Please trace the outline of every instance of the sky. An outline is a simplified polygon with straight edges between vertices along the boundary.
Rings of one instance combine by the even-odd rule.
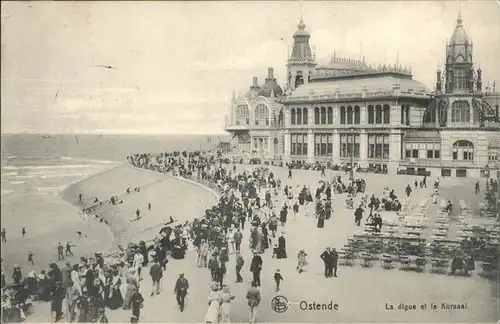
[[[326,63],[335,51],[337,55],[358,59],[363,56],[372,64],[396,63],[412,67],[413,77],[433,89],[436,69],[444,63],[446,40],[452,36],[459,7],[467,34],[473,42],[475,66],[483,70],[483,83],[500,79],[500,1],[468,1],[383,1],[315,2],[311,1],[205,2],[1,2],[1,133],[88,133],[121,134],[224,134],[224,117],[228,112],[233,91],[237,93],[246,92],[255,75],[261,84],[266,76],[268,67],[273,67],[279,83],[284,86],[287,53],[293,43],[292,36],[302,15],[319,63]]]

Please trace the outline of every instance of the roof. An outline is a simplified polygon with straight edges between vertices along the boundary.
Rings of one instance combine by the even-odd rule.
[[[365,71],[375,71],[369,67],[362,61],[338,57],[334,56],[328,63],[322,64],[317,67],[317,70],[344,70]]]
[[[466,32],[462,24],[462,19],[460,14],[459,12],[457,19],[457,24],[451,38],[449,42],[449,45],[462,45],[468,43],[468,37]]]
[[[393,85],[399,85],[400,91],[407,92],[411,89],[416,92],[419,92],[423,90],[426,92],[430,92],[428,88],[421,82],[414,80],[407,76],[392,74],[382,74],[378,75],[368,75],[358,76],[354,78],[341,78],[326,80],[320,80],[311,82],[298,88],[290,95],[290,99],[297,97],[309,96],[313,92],[315,96],[332,95],[338,90],[340,94],[353,94],[362,93],[363,91],[370,92],[393,92]]]
[[[441,142],[441,136],[439,132],[430,130],[428,131],[423,131],[407,132],[404,136],[404,141],[407,142]]]
[[[279,85],[276,80],[276,79],[273,74],[273,68],[269,66],[268,71],[268,76],[265,80],[265,83],[261,86],[259,92],[257,93],[261,96],[268,97],[273,97],[280,96],[283,92],[282,88]]]

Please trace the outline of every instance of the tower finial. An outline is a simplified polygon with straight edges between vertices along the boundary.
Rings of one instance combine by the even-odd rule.
[[[301,17],[300,21],[302,24],[303,20],[303,2],[304,1],[300,0],[300,17]]]
[[[461,4],[460,0],[458,0],[458,4],[459,8],[458,9],[457,20],[457,24],[458,26],[462,26],[463,18],[462,20],[461,11]]]

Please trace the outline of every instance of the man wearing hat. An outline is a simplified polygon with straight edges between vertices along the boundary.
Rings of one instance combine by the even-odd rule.
[[[189,287],[189,283],[187,279],[185,278],[183,273],[180,273],[175,285],[174,294],[176,295],[176,299],[178,304],[180,308],[180,311],[183,312],[184,308],[185,300],[186,294],[187,296],[187,291]]]
[[[330,278],[332,276],[333,264],[333,258],[331,252],[331,248],[328,246],[327,246],[325,251],[320,255],[320,257],[324,262],[325,269],[324,273],[326,278]]]
[[[262,266],[263,262],[261,257],[257,253],[254,249],[253,254],[253,258],[251,262],[250,270],[253,274],[253,281],[254,281],[256,285],[260,287],[261,283],[260,282],[260,273],[262,269]]]

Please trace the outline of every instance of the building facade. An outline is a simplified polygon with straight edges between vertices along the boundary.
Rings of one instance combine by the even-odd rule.
[[[272,67],[268,68],[268,75],[263,85],[259,86],[257,77],[253,77],[253,82],[248,91],[237,96],[233,92],[233,97],[231,101],[230,112],[226,117],[226,130],[232,135],[231,140],[232,153],[247,157],[257,157],[265,159],[280,159],[283,155],[284,140],[283,135],[283,106],[280,102],[280,97],[284,92],[277,82]]]
[[[285,162],[299,161],[335,165],[355,165],[363,168],[383,170],[388,173],[429,174],[436,176],[478,177],[499,168],[500,127],[498,106],[499,94],[490,88],[483,91],[481,69],[474,70],[472,44],[466,33],[459,15],[455,29],[446,48],[446,64],[443,71],[437,70],[435,90],[431,90],[412,78],[410,69],[392,65],[372,67],[363,62],[334,56],[328,64],[318,65],[309,43],[310,36],[302,19],[293,37],[294,41],[293,49],[287,63],[287,83],[283,92],[276,83],[271,69],[261,91],[256,79],[246,94],[233,99],[225,129],[233,135],[233,147],[236,151],[249,152],[264,158],[278,158]]]

